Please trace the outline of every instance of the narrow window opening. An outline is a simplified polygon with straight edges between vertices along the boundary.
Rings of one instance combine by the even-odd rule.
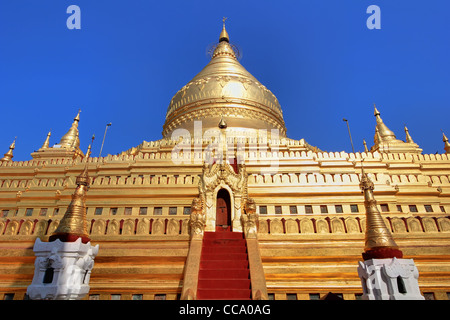
[[[320,300],[320,295],[317,293],[310,293],[309,296],[310,300]]]
[[[84,274],[83,280],[83,284],[86,284],[87,277],[89,270],[86,270]]]
[[[406,294],[407,293],[405,285],[403,280],[401,276],[398,276],[397,279],[397,284],[399,293],[404,294]]]
[[[286,299],[289,300],[297,300],[297,294],[293,293],[294,294],[287,293],[286,295]]]
[[[4,298],[4,300],[12,300],[14,299],[14,295],[16,294],[12,293],[5,293]]]
[[[48,268],[47,268],[44,274],[43,284],[48,284],[52,283],[54,274],[54,268],[50,268],[52,267]]]

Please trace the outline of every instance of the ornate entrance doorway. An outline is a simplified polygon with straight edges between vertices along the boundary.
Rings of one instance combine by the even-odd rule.
[[[230,196],[229,192],[225,189],[220,189],[217,194],[216,209],[216,231],[224,231],[226,230],[231,231],[231,207]]]

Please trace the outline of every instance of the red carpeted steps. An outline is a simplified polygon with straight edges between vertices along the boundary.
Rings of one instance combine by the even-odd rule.
[[[203,240],[198,284],[197,299],[202,300],[214,299],[216,300],[223,299],[238,300],[251,299],[250,276],[246,242],[242,233],[225,231],[218,231],[216,232],[205,232]]]

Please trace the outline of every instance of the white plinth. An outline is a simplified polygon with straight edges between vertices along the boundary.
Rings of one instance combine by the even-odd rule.
[[[363,299],[368,300],[424,300],[424,297],[421,295],[418,283],[419,272],[412,259],[405,259],[389,258],[387,259],[371,259],[363,262],[359,262],[358,272],[363,288]]]
[[[59,239],[51,242],[43,242],[38,238],[35,243],[33,250],[36,256],[35,265],[35,271],[32,283],[27,289],[27,293],[30,299],[35,300],[41,299],[60,300],[78,300],[83,298],[89,291],[89,283],[91,271],[93,267],[95,257],[98,253],[99,245],[93,246],[89,243],[85,244],[81,243],[81,238],[74,242],[61,242]]]

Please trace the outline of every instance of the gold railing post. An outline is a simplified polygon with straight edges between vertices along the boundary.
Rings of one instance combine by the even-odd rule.
[[[190,246],[185,266],[182,292],[181,296],[181,300],[196,300],[197,292],[198,281],[200,266],[200,262],[202,250],[203,234],[200,234],[193,237],[190,242]]]
[[[247,244],[248,256],[250,270],[250,274],[252,293],[252,300],[268,300],[267,288],[265,278],[259,246],[258,240],[255,236],[255,238],[246,239]]]

